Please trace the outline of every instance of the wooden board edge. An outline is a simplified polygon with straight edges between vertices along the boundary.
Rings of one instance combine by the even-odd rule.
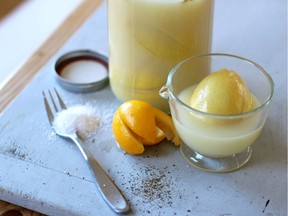
[[[67,40],[92,14],[99,7],[103,0],[84,0],[64,21],[55,32],[53,32],[50,36],[39,48],[23,65],[20,69],[16,71],[14,76],[10,78],[8,82],[0,89],[0,114],[4,111],[15,98],[23,89],[33,78],[48,61],[62,46]]]

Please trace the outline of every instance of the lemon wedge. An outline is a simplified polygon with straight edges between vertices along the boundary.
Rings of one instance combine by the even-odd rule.
[[[253,105],[253,98],[251,93],[241,76],[235,72],[231,70],[224,68],[211,74],[206,77],[198,84],[193,93],[190,102],[191,107],[200,111],[213,114],[221,114],[230,115],[243,113],[248,111],[252,109]]]
[[[114,136],[120,148],[127,153],[132,154],[141,154],[145,151],[144,146],[150,145],[154,145],[160,142],[164,139],[171,140],[175,145],[180,146],[181,140],[176,130],[171,117],[167,114],[146,102],[138,100],[131,100],[123,103],[116,111],[113,118],[112,123],[112,128]]]

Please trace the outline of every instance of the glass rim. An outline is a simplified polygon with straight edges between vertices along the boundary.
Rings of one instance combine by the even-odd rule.
[[[274,94],[274,82],[270,75],[269,74],[265,69],[255,62],[243,57],[231,54],[221,53],[207,53],[209,54],[205,54],[193,56],[189,57],[175,65],[171,70],[168,75],[167,81],[165,85],[173,99],[183,107],[189,111],[200,115],[213,118],[226,119],[231,119],[242,118],[253,114],[265,108],[271,101]],[[269,95],[263,103],[250,111],[238,114],[216,114],[204,112],[193,108],[189,106],[180,100],[176,95],[173,90],[172,81],[173,76],[180,67],[187,62],[191,60],[199,58],[207,57],[209,56],[217,56],[228,57],[240,60],[242,60],[250,64],[259,69],[266,78],[267,79],[271,89]]]

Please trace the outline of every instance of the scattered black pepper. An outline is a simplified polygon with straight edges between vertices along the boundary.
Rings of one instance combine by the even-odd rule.
[[[127,182],[129,183],[131,192],[132,195],[140,198],[143,203],[150,203],[152,202],[157,205],[158,208],[162,208],[163,205],[168,206],[173,206],[173,198],[174,196],[172,188],[173,181],[173,177],[166,175],[168,167],[161,168],[156,168],[152,166],[144,166],[146,167],[141,167],[138,173],[131,174],[130,178]],[[139,173],[141,173],[145,173],[140,179]]]
[[[179,171],[179,167],[175,163],[168,166],[165,164],[150,164],[150,158],[155,158],[159,157],[160,152],[155,148],[148,148],[144,155],[139,157],[133,158],[134,162],[131,166],[132,172],[127,173],[123,171],[117,171],[118,175],[122,178],[121,184],[121,188],[125,190],[126,197],[131,204],[131,208],[136,210],[142,212],[143,215],[155,215],[156,211],[158,216],[163,215],[167,215],[166,207],[174,209],[178,206],[179,202],[183,199],[183,191],[185,194],[185,189],[174,186],[179,184],[179,176],[175,175],[175,171]],[[169,212],[168,216],[174,213],[173,212]],[[116,163],[113,167],[117,169]]]
[[[27,155],[28,154],[26,154],[22,152],[21,153],[21,148],[15,147],[11,147],[11,148],[7,150],[8,155],[10,155],[17,158],[24,160],[26,159]]]

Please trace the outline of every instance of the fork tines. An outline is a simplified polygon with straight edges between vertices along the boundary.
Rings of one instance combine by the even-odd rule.
[[[48,100],[44,91],[42,91],[43,96],[44,100],[44,102],[46,110],[50,124],[52,125],[54,118],[54,116],[49,104]],[[63,101],[63,100],[57,90],[54,88],[55,93],[61,108],[62,109],[67,109],[67,108],[64,102]],[[48,92],[50,96],[51,101],[56,112],[60,111],[59,110],[57,107],[55,99],[54,99],[50,90],[48,90]]]

